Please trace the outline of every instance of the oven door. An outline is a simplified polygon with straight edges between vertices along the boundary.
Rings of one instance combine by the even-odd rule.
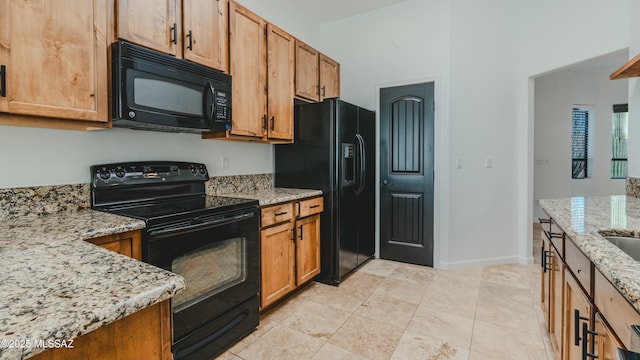
[[[201,217],[188,224],[176,224],[153,228],[147,231],[145,242],[148,257],[147,262],[178,274],[185,278],[186,288],[171,299],[172,307],[174,344],[187,337],[195,338],[202,342],[220,327],[231,326],[227,323],[238,322],[248,317],[253,324],[244,324],[254,329],[257,324],[258,311],[257,298],[260,277],[259,244],[259,218],[257,209],[253,208],[214,215],[208,219]],[[213,326],[217,319],[225,318],[236,308],[246,307],[249,301],[256,306],[249,315],[238,315],[238,319],[226,321],[218,326]]]

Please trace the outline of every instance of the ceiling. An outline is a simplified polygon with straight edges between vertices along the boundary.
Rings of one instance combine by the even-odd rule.
[[[366,12],[391,5],[399,3],[406,0],[290,0],[291,5],[304,14],[313,14],[312,21],[320,24]]]

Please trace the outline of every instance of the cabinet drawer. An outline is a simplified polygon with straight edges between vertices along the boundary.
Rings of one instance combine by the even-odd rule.
[[[594,303],[607,322],[622,342],[626,348],[630,348],[632,336],[636,336],[632,332],[630,326],[640,324],[640,315],[635,309],[601,273],[596,269],[594,279]]]
[[[591,296],[591,262],[577,247],[570,238],[565,243],[565,261],[567,265],[573,273],[588,295]]]
[[[261,226],[264,227],[283,222],[291,220],[293,217],[293,203],[286,203],[284,204],[267,207],[261,209]]]
[[[302,200],[298,202],[298,212],[297,216],[301,218],[315,214],[323,212],[323,197],[319,197],[315,198],[306,200]]]

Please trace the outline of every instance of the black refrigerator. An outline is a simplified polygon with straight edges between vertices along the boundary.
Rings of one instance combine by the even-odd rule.
[[[283,144],[275,145],[275,186],[297,188],[320,189],[324,192],[324,211],[321,215],[321,271],[316,280],[337,286],[346,276],[373,256],[375,251],[375,113],[371,111],[337,99],[328,99],[320,103],[295,105],[295,138],[293,144]]]

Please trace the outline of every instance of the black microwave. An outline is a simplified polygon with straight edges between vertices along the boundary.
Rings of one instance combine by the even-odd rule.
[[[231,130],[231,76],[210,68],[123,41],[117,41],[112,44],[112,116],[113,126],[145,130],[199,133],[210,131]]]

